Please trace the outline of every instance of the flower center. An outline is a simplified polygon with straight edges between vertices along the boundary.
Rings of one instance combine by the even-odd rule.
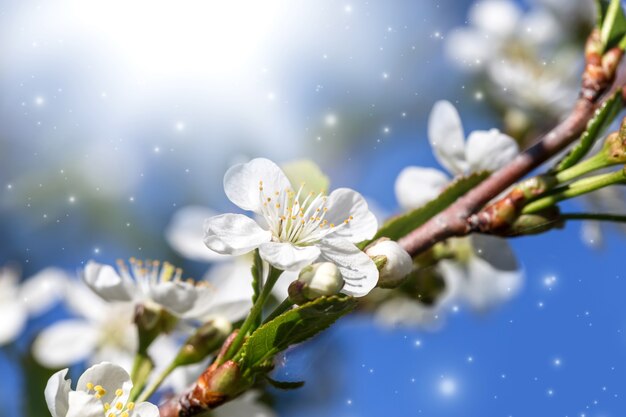
[[[147,260],[144,262],[133,257],[129,259],[130,269],[123,260],[117,260],[118,269],[120,273],[130,280],[137,282],[143,290],[148,291],[150,287],[156,286],[162,283],[169,282],[176,282],[185,285],[203,287],[208,284],[202,281],[196,282],[190,278],[182,280],[182,270],[167,262],[162,263],[156,260]]]
[[[131,417],[135,406],[134,402],[122,402],[121,398],[124,393],[124,391],[120,388],[115,391],[115,396],[110,404],[109,402],[103,402],[103,415],[106,417]],[[91,382],[86,383],[86,392],[100,399],[108,393],[101,385],[95,385]]]
[[[321,192],[317,194],[310,192],[305,198],[302,194],[305,185],[303,182],[296,194],[292,189],[277,190],[268,194],[264,188],[263,181],[259,181],[259,193],[261,205],[261,211],[275,240],[281,242],[288,242],[300,245],[306,245],[314,243],[331,233],[348,224],[353,218],[349,217],[337,225],[328,221],[325,217],[330,209],[328,205],[328,197]]]

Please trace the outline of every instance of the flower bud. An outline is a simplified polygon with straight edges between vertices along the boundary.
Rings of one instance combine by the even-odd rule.
[[[619,132],[615,132],[609,135],[606,139],[603,148],[607,162],[614,164],[626,163],[626,118],[623,122]]]
[[[193,364],[201,361],[220,347],[226,339],[229,334],[232,330],[232,326],[230,322],[220,318],[216,318],[207,322],[196,330],[185,342],[176,356],[175,361],[179,366]]]
[[[326,262],[306,266],[300,273],[297,281],[295,281],[290,285],[289,290],[290,297],[295,303],[300,304],[304,301],[313,300],[322,296],[328,296],[336,294],[343,288],[344,281],[338,268],[334,263]]]
[[[412,271],[413,265],[412,258],[397,242],[386,239],[380,239],[365,249],[365,253],[373,259],[383,257],[387,258],[385,262],[376,262],[379,267],[379,277],[378,286],[382,288],[393,288],[400,284],[405,277]]]

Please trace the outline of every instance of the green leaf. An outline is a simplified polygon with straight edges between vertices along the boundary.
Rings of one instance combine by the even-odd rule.
[[[428,220],[444,210],[460,197],[473,188],[489,176],[489,172],[474,173],[466,177],[460,177],[455,180],[434,200],[421,207],[390,219],[380,228],[373,240],[383,237],[387,237],[393,240],[397,240],[423,224]],[[370,242],[365,242],[364,246]]]
[[[266,376],[266,380],[274,387],[283,390],[291,390],[301,388],[306,383],[303,381],[278,381]]]
[[[555,172],[559,172],[576,164],[587,154],[603,131],[610,125],[617,115],[623,109],[624,104],[621,98],[621,90],[616,92],[608,99],[604,103],[596,112],[593,118],[589,121],[586,129],[581,136],[579,142],[557,165],[554,169]]]
[[[330,182],[329,179],[315,163],[307,159],[304,159],[282,164],[281,167],[292,185],[297,190],[302,183],[304,185],[301,196],[305,196],[313,192],[316,195],[321,192],[327,194]]]
[[[336,295],[328,297],[322,297],[286,312],[258,328],[255,332],[251,334],[242,347],[240,357],[242,372],[247,373],[256,371],[260,368],[267,369],[264,365],[277,354],[292,345],[303,342],[332,325],[337,319],[353,310],[357,303],[354,298],[342,295]]]
[[[607,7],[600,4],[600,10],[604,11],[601,29],[601,40],[603,47],[603,52],[619,44],[626,34],[626,18],[620,0],[611,0]]]

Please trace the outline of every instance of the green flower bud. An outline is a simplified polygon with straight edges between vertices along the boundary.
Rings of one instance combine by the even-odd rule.
[[[190,336],[185,342],[179,351],[174,362],[179,366],[183,366],[199,362],[218,349],[223,343],[232,330],[231,323],[223,319],[216,318],[206,323],[197,329],[195,333]]]

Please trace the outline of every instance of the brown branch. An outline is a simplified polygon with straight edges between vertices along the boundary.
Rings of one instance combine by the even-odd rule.
[[[605,73],[603,77],[596,76],[595,93],[591,93],[590,71],[597,73],[597,65],[590,65],[598,61],[596,56],[587,55],[587,65],[583,78],[583,86],[581,94],[569,116],[549,132],[538,140],[538,142],[516,157],[511,163],[497,171],[446,209],[401,239],[398,243],[413,256],[422,253],[437,243],[454,236],[464,236],[473,231],[469,219],[489,202],[537,167],[563,150],[580,136],[595,112],[609,95],[618,90],[626,83],[626,70],[622,61],[619,65],[619,70],[616,77],[614,67],[610,79],[615,79],[610,87]],[[502,204],[516,204],[512,202],[502,201]]]

